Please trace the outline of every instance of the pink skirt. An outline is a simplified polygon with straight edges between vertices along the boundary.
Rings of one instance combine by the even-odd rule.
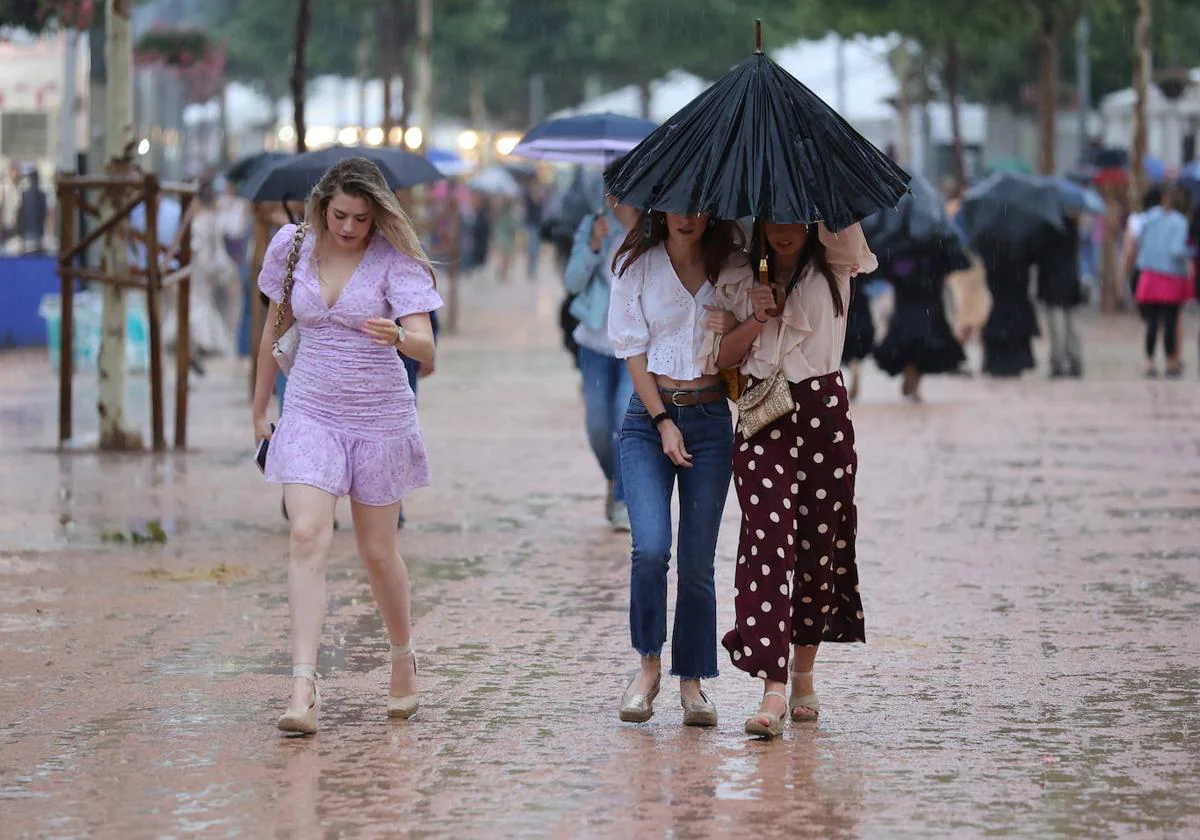
[[[1194,279],[1189,276],[1178,276],[1143,269],[1139,274],[1135,296],[1136,302],[1140,304],[1184,304],[1195,295]]]

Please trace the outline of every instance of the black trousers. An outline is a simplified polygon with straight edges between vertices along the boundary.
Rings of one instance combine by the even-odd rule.
[[[1164,352],[1169,359],[1177,353],[1177,326],[1181,308],[1180,304],[1170,304],[1155,303],[1141,305],[1141,311],[1146,324],[1145,343],[1146,359],[1153,359],[1156,351],[1158,334],[1161,325],[1163,332]]]

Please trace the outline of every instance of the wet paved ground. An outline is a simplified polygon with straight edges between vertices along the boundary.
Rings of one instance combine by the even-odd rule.
[[[385,721],[386,644],[349,532],[335,537],[328,630],[319,667],[326,704],[318,737],[285,741],[272,727],[287,695],[286,535],[276,490],[264,486],[250,462],[244,372],[218,363],[193,392],[192,450],[185,455],[119,457],[53,453],[56,383],[33,354],[0,354],[0,796],[4,837],[280,836],[653,837],[1200,836],[1200,392],[1195,377],[1194,323],[1189,323],[1189,380],[1151,383],[1138,378],[1136,323],[1088,321],[1089,380],[1063,383],[946,378],[928,382],[926,406],[900,404],[896,384],[872,372],[855,415],[860,443],[861,571],[870,645],[825,649],[817,665],[823,718],[767,745],[744,738],[740,727],[761,689],[731,667],[709,687],[722,715],[718,732],[683,730],[675,691],[664,691],[650,725],[619,724],[614,705],[634,663],[626,643],[627,538],[609,533],[602,520],[602,485],[584,441],[576,376],[556,344],[556,293],[549,277],[541,287],[471,288],[463,337],[445,342],[439,373],[423,385],[422,409],[437,485],[412,497],[402,543],[412,574],[424,689],[422,711],[410,724]],[[721,627],[729,625],[736,512],[732,496],[718,559]],[[163,522],[167,542],[117,546],[103,535],[144,529],[147,519]],[[81,434],[93,430],[94,383],[79,382]]]

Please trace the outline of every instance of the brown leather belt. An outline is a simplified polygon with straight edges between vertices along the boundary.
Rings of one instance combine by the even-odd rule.
[[[686,390],[658,389],[665,404],[677,407],[690,407],[726,399],[727,395],[726,387],[724,383],[701,389]]]

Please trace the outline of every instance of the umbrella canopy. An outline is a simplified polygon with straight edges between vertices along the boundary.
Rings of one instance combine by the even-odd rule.
[[[887,274],[886,266],[895,261],[909,257],[936,254],[945,258],[946,271],[964,270],[970,267],[970,261],[962,233],[947,215],[941,197],[935,188],[924,178],[914,177],[909,184],[909,193],[903,196],[896,207],[883,210],[863,220],[862,229],[869,245],[879,259],[882,273]]]
[[[436,148],[429,148],[426,153],[427,158],[445,177],[452,178],[464,174],[471,168],[468,163],[458,152]]]
[[[378,165],[392,191],[436,181],[444,177],[428,160],[419,155],[398,148],[333,146],[328,148],[289,157],[255,174],[243,187],[242,194],[254,202],[303,200],[329,168],[339,161],[354,157],[363,157]]]
[[[521,187],[511,174],[502,167],[493,165],[482,170],[468,180],[467,184],[469,188],[477,192],[514,198],[521,195]]]
[[[244,183],[261,170],[269,167],[292,156],[288,153],[275,151],[264,151],[242,157],[231,165],[226,171],[226,177],[231,181],[238,184]]]
[[[971,188],[964,196],[961,221],[970,242],[978,244],[983,237],[1014,243],[1026,243],[1039,239],[1048,227],[1063,231],[1065,206],[1059,190],[1050,179],[1014,173],[996,173]]]
[[[1059,193],[1067,210],[1097,214],[1104,214],[1107,208],[1101,196],[1095,190],[1081,186],[1068,178],[1059,176],[1051,179]]]
[[[865,139],[821,99],[759,50],[670,118],[627,155],[620,166],[606,172],[607,187],[623,204],[677,213],[708,213],[726,220],[754,216],[781,223],[822,223],[835,232],[884,208],[894,207],[906,190],[910,176]]]
[[[607,165],[620,156],[630,151],[656,128],[657,124],[647,120],[608,113],[580,115],[543,121],[530,130],[513,149],[512,155],[533,159],[572,163]]]

